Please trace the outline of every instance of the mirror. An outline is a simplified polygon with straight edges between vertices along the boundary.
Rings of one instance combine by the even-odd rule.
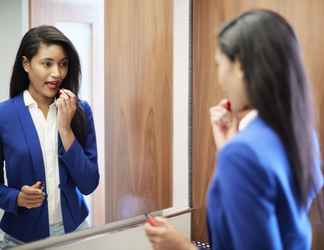
[[[92,1],[88,0],[38,1],[13,0],[0,2],[0,25],[7,25],[10,19],[10,28],[2,28],[7,32],[0,42],[4,63],[0,67],[1,79],[4,84],[0,91],[1,100],[8,99],[9,82],[13,64],[18,47],[23,35],[29,28],[45,24],[53,25],[63,32],[73,43],[81,59],[82,80],[79,98],[88,102],[92,109],[97,141],[97,150],[100,181],[95,191],[85,197],[89,211],[87,222],[91,229],[96,226],[142,215],[146,212],[158,211],[170,208],[174,210],[188,208],[189,162],[188,151],[189,83],[188,75],[189,63],[189,1],[145,1],[146,8],[142,8],[143,3],[133,1],[103,0]],[[177,25],[173,26],[173,17],[178,19]],[[173,45],[176,49],[177,56],[173,55]],[[61,188],[71,191],[70,186]],[[75,193],[76,187],[70,182]],[[12,21],[12,16],[20,17]],[[27,143],[22,138],[21,145]]]

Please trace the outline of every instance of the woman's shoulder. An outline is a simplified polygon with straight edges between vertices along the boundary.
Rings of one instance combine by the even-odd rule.
[[[217,158],[217,170],[216,175],[220,185],[224,188],[228,187],[228,183],[235,182],[236,188],[243,187],[250,187],[254,190],[259,190],[260,194],[273,197],[276,189],[276,174],[272,169],[271,165],[265,164],[258,151],[255,147],[246,141],[242,140],[233,140],[224,146],[220,151]],[[265,187],[269,188],[268,191]]]
[[[266,144],[273,143],[271,144],[276,143],[274,144],[280,143],[280,140],[278,135],[262,118],[258,117],[255,118],[248,126],[239,133],[236,139],[239,140],[244,141],[247,143],[251,144],[266,143]]]
[[[224,145],[224,146],[219,152],[217,157],[221,160],[236,162],[252,161],[257,162],[258,162],[258,156],[257,151],[253,145],[249,143],[249,141],[244,140],[236,138]]]
[[[11,113],[15,103],[20,97],[21,96],[18,96],[4,100],[0,102],[0,114],[3,115],[7,113]]]
[[[268,126],[261,120],[258,118],[251,123],[248,127],[236,135],[232,140],[228,142],[220,152],[220,154],[222,157],[235,159],[236,162],[247,163],[251,165],[257,166],[260,171],[265,171],[273,174],[277,171],[275,166],[282,165],[284,170],[288,168],[288,162],[284,147],[278,135]]]
[[[1,101],[0,104],[0,129],[2,129],[4,127],[10,128],[12,126],[13,122],[16,122],[17,114],[17,103],[20,103],[16,101],[20,98],[18,96],[16,97]]]
[[[88,115],[92,115],[92,110],[90,104],[89,105],[88,101],[81,99],[78,100],[79,104],[79,105],[84,112]]]
[[[242,131],[236,135],[230,143],[235,144],[245,145],[256,154],[255,155],[261,158],[273,157],[277,156],[281,156],[281,157],[285,155],[285,150],[282,141],[277,133],[265,122],[260,118],[258,117],[253,121]]]
[[[17,97],[13,97],[15,98],[10,98],[0,101],[0,107],[5,107],[9,105],[9,106],[13,104],[11,103],[13,103],[16,98],[17,100]]]

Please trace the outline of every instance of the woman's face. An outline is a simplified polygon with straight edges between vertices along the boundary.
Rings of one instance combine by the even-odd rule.
[[[216,63],[218,66],[218,81],[221,87],[225,93],[226,97],[230,100],[232,109],[235,112],[241,111],[246,108],[249,104],[246,91],[244,77],[244,73],[242,70],[240,62],[236,59],[234,63],[223,53],[222,53],[220,49],[217,49],[215,57]]]
[[[23,66],[25,71],[27,72],[30,83],[28,89],[33,97],[37,99],[44,99],[52,101],[58,92],[60,86],[62,82],[66,76],[68,71],[68,60],[64,50],[62,46],[57,45],[53,44],[49,45],[42,43],[39,48],[37,53],[30,61],[25,57],[23,57]]]

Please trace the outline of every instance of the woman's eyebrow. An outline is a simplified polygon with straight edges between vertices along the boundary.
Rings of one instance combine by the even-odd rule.
[[[45,57],[46,58],[41,58],[41,60],[48,61],[54,61],[54,59],[53,58],[49,58]]]
[[[56,61],[52,58],[46,57],[45,58],[41,58],[41,60],[46,61]],[[59,59],[60,63],[62,61],[68,61],[68,57],[66,57],[62,58],[60,61]]]

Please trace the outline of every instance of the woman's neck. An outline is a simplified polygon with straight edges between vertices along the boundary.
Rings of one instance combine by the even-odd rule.
[[[51,104],[53,103],[54,99],[55,98],[51,98],[44,96],[43,96],[38,93],[31,88],[28,89],[28,90],[30,94],[35,101],[39,107],[47,107]]]
[[[50,104],[52,104],[54,100],[54,98],[50,98],[45,96],[43,96],[38,93],[31,88],[28,89],[28,90],[30,94],[37,104],[38,108],[41,110],[45,117],[46,118],[47,116]]]

